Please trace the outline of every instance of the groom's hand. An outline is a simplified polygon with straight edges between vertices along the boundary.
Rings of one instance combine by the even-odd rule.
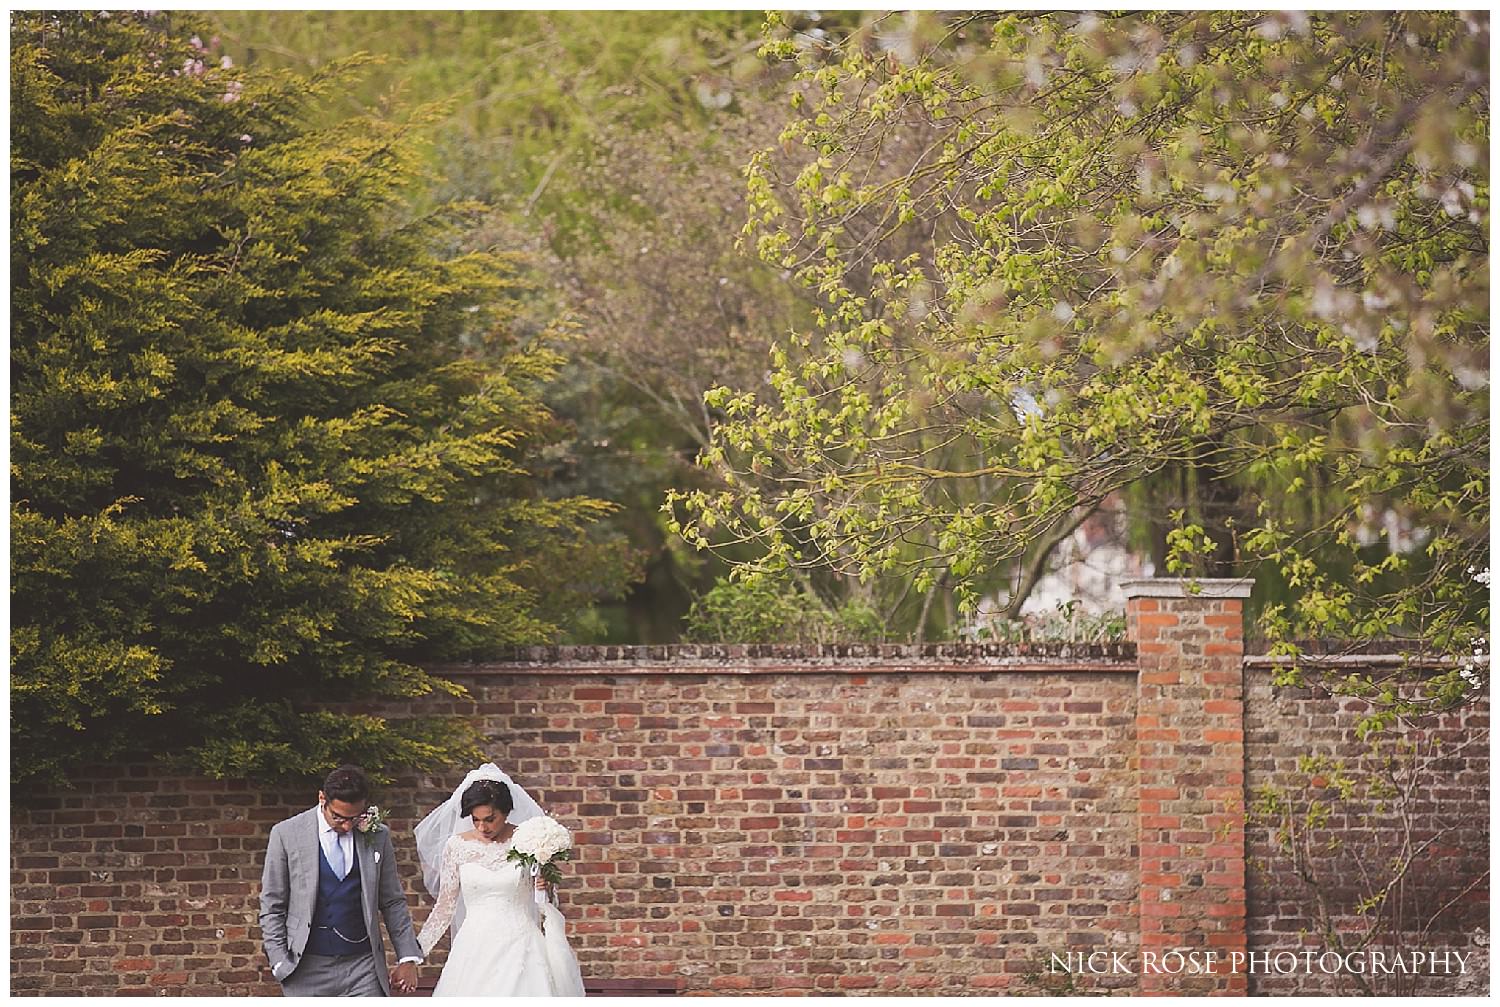
[[[414,992],[417,985],[417,965],[413,962],[406,962],[396,966],[392,974],[392,985],[396,991],[404,993]]]

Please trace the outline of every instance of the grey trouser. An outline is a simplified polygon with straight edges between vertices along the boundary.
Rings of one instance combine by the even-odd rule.
[[[379,983],[373,954],[367,953],[362,955],[330,956],[307,954],[301,958],[296,969],[282,982],[283,996],[386,996]]]

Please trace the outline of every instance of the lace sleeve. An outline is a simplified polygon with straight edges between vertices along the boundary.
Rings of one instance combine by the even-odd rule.
[[[424,924],[418,939],[424,957],[429,956],[433,948],[449,927],[458,898],[460,885],[457,852],[454,841],[450,839],[443,849],[440,873],[440,882],[438,898],[433,910]]]

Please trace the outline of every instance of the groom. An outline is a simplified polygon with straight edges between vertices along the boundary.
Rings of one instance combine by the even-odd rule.
[[[390,832],[383,824],[365,831],[369,784],[363,770],[348,764],[329,773],[318,795],[318,805],[273,827],[263,872],[259,917],[265,950],[285,996],[389,996],[393,985],[398,992],[414,991],[421,954],[398,875]],[[401,964],[389,975],[377,914],[383,918]]]

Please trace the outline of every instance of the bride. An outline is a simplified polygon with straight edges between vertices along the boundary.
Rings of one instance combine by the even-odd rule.
[[[449,800],[429,814],[415,829],[425,886],[438,899],[417,940],[426,957],[447,929],[454,930],[450,952],[433,996],[584,996],[580,969],[564,933],[564,916],[550,902],[537,906],[529,871],[507,858],[516,824],[544,813],[530,796],[494,764],[487,764],[469,773]],[[545,889],[545,882],[537,877],[536,889]]]

